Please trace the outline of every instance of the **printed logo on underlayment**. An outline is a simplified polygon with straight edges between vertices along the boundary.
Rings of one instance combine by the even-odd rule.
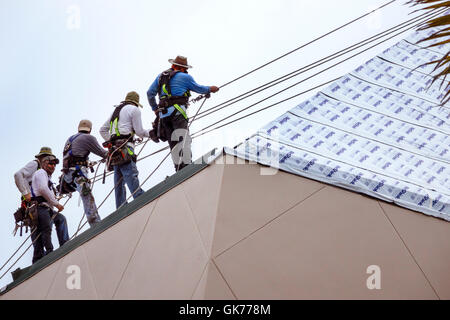
[[[274,138],[271,142],[261,146],[259,143],[257,147],[260,151],[258,157],[262,157],[263,161],[267,166],[260,166],[260,175],[265,176],[271,176],[276,174],[280,165],[279,158],[279,152],[284,147],[279,145],[279,131],[277,131],[273,134]]]

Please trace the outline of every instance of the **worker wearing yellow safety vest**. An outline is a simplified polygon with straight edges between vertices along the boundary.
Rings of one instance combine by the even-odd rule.
[[[116,201],[116,208],[119,208],[126,200],[125,182],[134,198],[136,198],[145,192],[140,187],[136,163],[137,157],[134,151],[134,136],[136,135],[142,138],[149,137],[149,129],[143,129],[140,109],[138,108],[143,106],[139,102],[139,95],[134,91],[128,93],[125,99],[120,105],[116,106],[112,114],[100,129],[100,134],[107,141],[102,145],[109,148],[110,151],[107,160],[107,167],[113,168],[114,172],[115,195]]]
[[[147,95],[149,103],[157,117],[154,123],[154,130],[150,131],[150,136],[155,142],[164,141],[168,141],[171,151],[172,158],[176,172],[192,162],[191,145],[191,139],[188,128],[188,117],[186,111],[190,94],[190,90],[200,94],[207,94],[211,92],[216,92],[220,89],[215,86],[203,86],[196,83],[192,76],[188,74],[187,69],[192,68],[187,62],[187,58],[182,56],[178,56],[174,59],[167,60],[172,64],[171,68],[158,75],[148,90]],[[155,98],[159,94],[159,103],[157,104]]]

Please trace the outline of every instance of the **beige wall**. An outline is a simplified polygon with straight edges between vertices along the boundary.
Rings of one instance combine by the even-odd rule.
[[[260,171],[266,169],[256,164],[238,164],[236,158],[227,156],[219,159],[229,164],[213,164],[59,260],[4,295],[0,299],[342,299],[450,299],[450,223],[332,186],[279,171],[273,175],[262,175]],[[67,289],[67,268],[74,265],[79,266],[81,273],[81,289]],[[367,268],[374,265],[380,268],[381,289],[367,289],[367,279],[372,275],[367,273]]]

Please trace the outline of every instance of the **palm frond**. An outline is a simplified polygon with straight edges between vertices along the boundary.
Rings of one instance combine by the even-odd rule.
[[[429,47],[434,47],[449,43],[450,43],[450,39],[447,40],[433,44],[428,46]]]
[[[440,38],[445,37],[449,37],[450,39],[450,32],[445,32],[447,33],[439,33],[441,34],[436,33],[428,37],[417,42],[418,43],[419,43],[431,40]]]
[[[427,21],[418,28],[418,31],[427,30],[437,28],[438,30],[429,36],[417,42],[416,44],[433,40],[437,40],[438,42],[428,45],[427,48],[439,46],[450,43],[450,15],[448,10],[445,14]],[[437,72],[432,75],[433,79],[430,86],[437,81],[440,81],[440,89],[446,84],[444,91],[448,91],[442,96],[441,105],[444,105],[450,102],[450,82],[445,81],[450,74],[450,51],[442,57],[436,60],[424,64],[418,67],[430,65],[434,65],[434,68],[432,72]],[[410,0],[405,4],[411,4],[412,7],[422,5],[426,6],[413,11],[415,12],[423,10],[433,11],[439,9],[450,9],[450,0]]]
[[[429,20],[424,23],[425,25],[419,28],[418,30],[423,30],[436,27],[440,27],[445,26],[450,24],[450,16],[448,15],[444,16],[442,16]],[[440,31],[437,32],[441,32],[441,29]]]

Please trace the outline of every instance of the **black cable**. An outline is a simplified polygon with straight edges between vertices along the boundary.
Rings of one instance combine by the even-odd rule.
[[[320,36],[312,40],[307,43],[300,46],[274,59],[248,72],[220,86],[220,88],[222,88],[248,75],[256,71],[261,69],[266,66],[287,56],[298,50],[307,46],[333,33],[359,20],[383,8],[384,7],[389,5],[396,1],[397,0],[393,0],[355,19]]]
[[[364,40],[358,43],[337,52],[335,54],[339,53],[355,46],[357,47],[344,53],[345,54],[350,52],[362,46],[367,45],[365,44],[359,45],[362,43],[369,41],[368,43],[372,42],[381,38],[385,36],[381,34],[387,33],[390,34],[401,29],[409,26],[415,24],[413,27],[417,27],[417,26],[422,24],[423,22],[416,23],[424,19],[428,19],[431,16],[435,16],[441,14],[444,10],[440,10],[442,11],[432,13],[428,12],[406,21],[398,25],[388,29],[378,34]],[[274,94],[262,100],[229,116],[211,125],[204,128],[193,134],[193,137],[200,132],[205,130],[212,126],[237,114],[249,108],[270,98],[274,96]],[[372,48],[377,45],[394,37],[413,28],[407,28],[407,29],[378,43],[373,46],[366,49],[338,63],[339,64],[347,60],[352,58],[357,55]],[[160,152],[167,149],[169,147],[165,147],[154,152],[138,160],[142,160]],[[300,83],[312,78],[310,77],[300,81]],[[279,93],[292,87],[291,86],[275,94],[279,94]],[[318,61],[320,61],[334,55],[330,55]],[[197,110],[197,114],[199,115],[205,112],[198,112]],[[332,68],[338,64],[335,64],[329,68]],[[315,74],[314,76],[324,71],[323,69],[321,72]],[[328,62],[335,58],[325,61]],[[211,112],[206,115],[212,114]],[[229,124],[235,121],[233,121],[228,123]],[[298,70],[306,68],[304,67]],[[313,65],[314,63],[307,66]],[[395,31],[388,32],[392,30]],[[321,63],[317,65],[324,64]],[[288,74],[289,76],[292,72]],[[297,83],[293,85],[300,84]],[[198,119],[202,117],[197,117]],[[338,55],[342,56],[343,54]],[[243,99],[240,100],[235,102],[243,100]],[[374,39],[370,41],[370,39]],[[282,78],[286,76],[280,77]],[[274,81],[268,82],[270,83]],[[278,82],[280,83],[284,81]],[[264,85],[260,87],[264,87]],[[269,88],[273,86],[267,87]],[[255,113],[251,113],[250,115]],[[242,117],[238,119],[242,119]],[[212,108],[208,109],[211,110]]]
[[[340,78],[337,78],[321,84],[321,85],[314,87],[290,97],[277,102],[234,120],[231,121],[200,134],[199,133],[209,128],[214,125],[219,123],[245,110],[270,98],[278,94],[323,72],[354,57],[394,37],[410,29],[408,28],[372,46],[361,51],[356,54],[337,63],[328,68],[323,70],[284,89],[272,95],[233,114],[200,130],[192,135],[192,139],[196,138],[243,119],[252,115],[289,100],[308,92],[314,90],[327,84],[335,81]],[[20,257],[14,263],[0,278],[1,279],[15,264],[31,246],[31,244]],[[160,163],[151,174],[150,176],[156,171],[168,156],[170,152]],[[162,151],[167,148],[163,148],[153,153],[154,154]],[[79,231],[87,222],[85,222],[81,228],[77,230],[77,234]],[[107,195],[107,199],[112,192],[112,191]],[[147,156],[139,160],[142,160],[149,156]],[[144,182],[148,180],[149,176]],[[102,204],[105,202],[103,200]]]
[[[326,82],[314,87],[307,90],[294,95],[288,98],[282,100],[253,112],[239,118],[231,121],[218,127],[214,128],[203,133],[199,134],[203,129],[193,134],[193,139],[226,126],[240,120],[267,109],[281,103],[289,100],[306,93],[321,87],[325,85],[333,82],[339,79],[340,78],[336,78],[334,79]]]
[[[410,70],[412,72],[416,72],[428,77],[433,78],[432,74],[430,74],[423,72],[417,69],[421,66],[415,67],[417,68],[412,68],[401,64],[387,59],[381,56],[376,56],[380,59],[388,63],[390,63],[398,66],[402,68]],[[436,81],[450,82],[450,80],[449,80],[438,78],[438,80]]]
[[[384,33],[391,34],[396,31],[414,24],[414,27],[421,25],[423,21],[416,24],[419,21],[427,19],[431,16],[436,16],[444,12],[446,10],[441,10],[437,12],[428,12],[415,17],[366,39],[326,57],[318,60],[315,62],[299,69],[284,76],[265,84],[257,88],[256,89],[266,86],[266,85],[283,78],[310,66],[316,64],[318,66],[350,52],[356,49],[381,38],[385,36]],[[233,114],[221,120],[222,121],[227,119],[259,103],[272,97],[271,96]],[[169,147],[164,147],[138,160],[139,161],[165,150]],[[216,106],[202,112],[197,111],[197,115],[206,113],[204,112],[212,111],[203,116],[205,116],[216,112],[211,110],[218,106]],[[297,75],[297,74],[288,78],[255,93],[258,93],[269,88],[274,86]],[[221,108],[221,109],[240,101],[250,96],[250,95]],[[195,133],[196,134],[220,122],[219,121]],[[347,50],[347,52],[340,54],[335,57],[330,59],[332,56]],[[315,66],[299,73],[299,74],[310,70],[316,67]],[[244,95],[255,90],[253,89],[242,95]],[[328,59],[327,61],[320,63],[323,59]],[[411,27],[401,32],[401,33],[411,29]],[[301,81],[302,82],[311,78],[308,78]],[[111,171],[107,176],[112,175]],[[393,37],[383,40],[386,41]],[[372,48],[372,47],[365,49],[368,50]],[[199,119],[203,117],[198,117],[196,118]],[[347,59],[355,57],[353,56]],[[234,100],[234,98],[228,101]],[[383,41],[377,44],[382,43]],[[363,51],[359,53],[365,52]],[[318,75],[316,74],[312,76]]]
[[[260,100],[255,103],[236,112],[222,119],[217,121],[210,125],[209,125],[193,134],[193,136],[227,119],[250,108],[283,92],[291,88],[324,72],[360,54],[373,48],[374,47],[403,33],[411,28],[407,29],[399,32],[390,37],[379,42],[353,55],[338,62],[333,65],[322,70],[316,73],[311,76],[293,84],[265,98]],[[211,131],[206,131],[209,132]]]
[[[392,33],[400,29],[414,24],[423,19],[428,18],[431,16],[439,14],[443,12],[435,13],[427,12],[406,21],[368,38],[318,60],[312,63],[264,84],[217,105],[209,109],[199,113],[199,119],[214,112],[217,109],[222,106],[221,110],[235,103],[243,100],[255,94],[263,91],[281,83],[298,75],[308,71],[322,64],[330,61],[348,53],[358,48]]]
[[[215,112],[213,110],[229,102],[237,99],[249,93],[249,95],[228,104],[220,109],[221,110],[233,104],[241,101],[255,94],[263,91],[290,79],[300,74],[308,71],[314,68],[352,51],[358,48],[383,37],[385,33],[390,34],[400,29],[416,23],[423,18],[427,18],[431,15],[437,15],[446,10],[441,10],[442,12],[436,13],[430,12],[424,13],[415,17],[368,38],[350,46],[325,57],[294,71],[260,86],[244,93],[202,112],[199,112],[200,108],[197,111],[196,116],[198,115],[197,120]],[[139,160],[141,160],[167,149],[166,147],[144,157]],[[285,79],[274,84],[272,83],[284,78]],[[254,91],[261,88],[265,88],[255,92]],[[111,175],[113,173],[108,173],[107,176]],[[96,179],[95,175],[92,179]],[[94,182],[99,180],[97,178]],[[327,60],[324,63],[323,60]],[[305,68],[309,69],[304,70]]]
[[[423,50],[427,50],[433,52],[437,54],[442,55],[442,52],[440,52],[435,50],[434,51],[432,47],[426,47],[416,44],[418,43],[413,43],[407,40],[403,40],[406,42],[410,44],[418,47],[419,48]]]
[[[328,35],[337,31],[375,12],[392,3],[397,0],[393,0],[359,17],[337,28],[336,28],[329,32],[309,42],[298,47],[291,51],[256,68],[222,85],[220,88],[222,88],[248,75],[256,71],[261,69],[266,66],[296,51],[323,38]],[[164,150],[166,148],[163,148],[153,153],[155,154]],[[149,156],[139,159],[142,160]],[[19,261],[17,260],[13,265]],[[28,247],[25,252],[30,248]],[[94,182],[98,180],[93,180]],[[22,255],[19,259],[23,256]]]

